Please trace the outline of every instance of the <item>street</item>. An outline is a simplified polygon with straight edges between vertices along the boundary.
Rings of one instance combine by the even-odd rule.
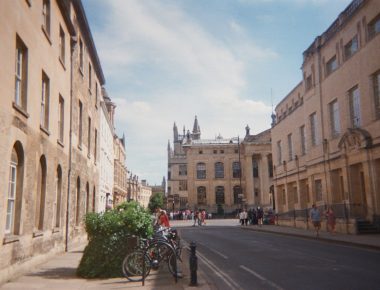
[[[324,241],[277,235],[270,233],[243,230],[239,227],[221,227],[206,226],[202,227],[187,227],[181,228],[181,237],[187,244],[194,240],[197,244],[198,268],[202,270],[215,289],[379,289],[380,279],[378,272],[380,268],[380,251],[341,245]]]

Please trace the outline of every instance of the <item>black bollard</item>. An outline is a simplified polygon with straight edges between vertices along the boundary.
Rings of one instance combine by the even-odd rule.
[[[191,276],[190,278],[190,282],[189,286],[197,286],[197,263],[196,248],[196,244],[193,240],[190,244],[190,255],[189,259],[190,267],[190,272]]]

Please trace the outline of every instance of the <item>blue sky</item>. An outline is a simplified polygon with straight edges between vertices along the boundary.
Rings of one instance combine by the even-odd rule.
[[[117,0],[82,0],[95,42],[106,79],[106,88],[111,98],[116,104],[116,130],[120,137],[124,133],[126,137],[127,167],[141,179],[147,179],[149,184],[160,184],[167,171],[167,143],[173,139],[173,122],[177,124],[181,133],[184,126],[191,131],[195,115],[197,115],[203,139],[211,139],[220,134],[226,138],[245,134],[244,128],[248,123],[252,133],[258,133],[270,127],[272,102],[274,106],[302,80],[301,70],[302,54],[317,36],[323,33],[352,0]]]

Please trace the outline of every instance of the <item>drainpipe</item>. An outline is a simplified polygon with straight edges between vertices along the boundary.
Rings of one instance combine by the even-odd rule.
[[[72,161],[72,130],[73,124],[72,126],[73,120],[73,69],[74,65],[73,64],[74,60],[73,56],[75,47],[77,42],[77,36],[72,36],[70,43],[70,120],[69,143],[69,151],[68,178],[67,201],[66,213],[65,246],[65,251],[68,252],[69,234],[70,212],[70,203],[71,181]]]

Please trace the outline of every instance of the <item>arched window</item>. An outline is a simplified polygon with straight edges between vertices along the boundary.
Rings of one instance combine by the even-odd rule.
[[[95,185],[93,188],[93,192],[92,207],[92,212],[95,212],[96,200],[96,194]]]
[[[224,164],[221,162],[216,162],[215,165],[215,178],[224,178]]]
[[[206,188],[203,186],[201,186],[197,188],[197,201],[198,205],[205,205],[207,204],[206,193]]]
[[[88,181],[86,184],[86,206],[85,204],[86,208],[85,206],[86,212],[85,210],[86,214],[89,212],[90,202],[90,189]]]
[[[197,173],[197,179],[206,179],[206,164],[204,163],[197,163],[196,167]]]
[[[224,204],[225,202],[225,198],[224,187],[222,186],[217,186],[215,192],[215,198],[216,204]]]
[[[234,204],[239,204],[241,200],[241,197],[240,199],[239,194],[243,193],[241,191],[241,187],[238,185],[235,186],[233,188]]]
[[[240,162],[233,162],[232,166],[233,174],[233,178],[239,178],[241,177],[241,173]]]
[[[22,202],[23,186],[24,157],[24,152],[22,146],[20,142],[16,142],[12,150],[10,164],[9,178],[8,187],[7,210],[6,215],[5,234],[12,234],[16,235],[20,234],[20,223]]]
[[[78,176],[77,180],[76,193],[76,208],[75,219],[75,223],[78,227],[80,220],[80,201],[81,203],[80,194],[80,179]]]
[[[46,159],[44,155],[42,155],[40,159],[39,165],[38,176],[38,184],[36,201],[35,216],[35,228],[38,230],[42,231],[44,227],[44,216],[45,208],[46,192],[47,170]]]
[[[56,178],[56,192],[55,211],[55,222],[54,226],[57,228],[59,228],[61,223],[61,213],[62,185],[62,170],[60,164],[57,169]]]

